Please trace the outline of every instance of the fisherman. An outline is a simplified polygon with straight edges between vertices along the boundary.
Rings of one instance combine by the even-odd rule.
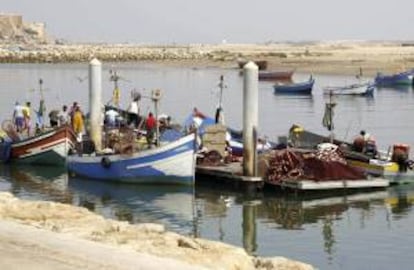
[[[73,123],[73,117],[77,107],[78,107],[78,102],[75,101],[71,107],[69,111],[70,122]]]
[[[118,122],[117,120],[119,116],[119,114],[116,110],[112,109],[110,109],[105,112],[105,125],[109,127],[116,127],[116,126]]]
[[[21,132],[23,130],[24,126],[24,119],[23,106],[21,106],[19,102],[16,102],[15,105],[13,113],[13,121],[15,125],[17,132]]]
[[[146,136],[147,142],[149,146],[154,142],[154,135],[156,127],[156,120],[152,113],[153,112],[149,112],[148,116],[146,120]]]
[[[30,102],[26,102],[26,106],[23,107],[24,121],[24,123],[25,127],[24,127],[27,131],[27,136],[30,136],[31,126],[31,104]]]
[[[69,114],[67,110],[67,106],[65,105],[62,106],[62,111],[60,111],[58,115],[59,125],[61,126],[66,125],[70,123],[70,119]]]
[[[39,104],[39,108],[38,111],[35,111],[37,116],[37,120],[36,123],[41,130],[45,129],[44,128],[44,121],[43,117],[45,112],[46,112],[45,102],[44,99],[41,99]]]
[[[59,112],[60,114],[59,110],[52,110],[51,112],[50,110],[48,117],[49,115],[50,125],[53,128],[58,126],[59,122]]]
[[[139,98],[134,98],[129,105],[127,110],[128,114],[128,119],[127,124],[129,125],[133,124],[135,129],[136,128],[137,128],[140,121],[139,116],[139,106],[138,104]]]
[[[72,126],[73,124],[73,129],[75,133],[78,137],[78,141],[81,141],[82,135],[84,128],[84,122],[83,115],[80,109],[79,104],[75,109],[75,111],[73,115],[73,119]]]
[[[355,139],[353,144],[354,148],[354,150],[365,154],[372,157],[375,157],[377,153],[377,148],[375,138],[368,133],[364,130],[361,130],[359,136]]]

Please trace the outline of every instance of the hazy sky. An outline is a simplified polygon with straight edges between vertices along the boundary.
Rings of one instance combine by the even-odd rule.
[[[299,0],[212,0],[206,1],[192,0],[72,0],[0,0],[0,13],[22,13],[25,21],[40,21],[46,23],[48,32],[54,36],[72,41],[159,43],[218,43],[224,40],[230,43],[260,43],[268,41],[338,40],[348,39],[389,40],[413,40],[414,4],[413,0]]]

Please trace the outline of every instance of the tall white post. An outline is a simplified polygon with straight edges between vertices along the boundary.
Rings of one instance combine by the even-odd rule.
[[[102,102],[102,64],[98,59],[94,58],[89,64],[89,113],[90,117],[89,121],[90,131],[90,136],[95,145],[96,150],[99,151],[102,149],[102,126],[101,128],[102,118],[101,106]]]
[[[257,139],[258,117],[258,67],[255,63],[250,61],[243,68],[244,79],[243,100],[243,175],[248,176],[257,176]]]

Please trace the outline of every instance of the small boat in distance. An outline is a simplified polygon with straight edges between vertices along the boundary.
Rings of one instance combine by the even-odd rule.
[[[414,70],[408,70],[410,71],[406,71],[390,75],[385,75],[379,72],[376,76],[375,79],[375,84],[380,87],[383,86],[405,85],[412,85],[413,83],[413,78]]]
[[[258,76],[259,80],[278,81],[278,80],[283,81],[290,81],[294,72],[294,70],[273,70],[271,71],[259,71],[259,72]]]
[[[372,96],[375,88],[374,84],[370,83],[355,83],[357,84],[353,84],[342,86],[332,86],[323,88],[323,93],[325,94],[340,95],[353,95],[368,96]]]
[[[299,94],[310,95],[312,91],[315,81],[313,77],[311,76],[308,81],[296,83],[291,83],[287,84],[277,83],[273,86],[274,88],[274,93],[277,94]]]

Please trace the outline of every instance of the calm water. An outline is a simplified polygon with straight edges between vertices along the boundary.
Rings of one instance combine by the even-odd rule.
[[[333,195],[322,197],[294,197],[268,192],[252,198],[218,187],[181,188],[103,184],[96,182],[78,179],[69,179],[63,170],[51,168],[0,166],[0,190],[11,192],[20,198],[58,201],[86,207],[104,216],[132,222],[161,222],[170,229],[182,233],[225,242],[243,247],[251,253],[263,256],[281,255],[307,262],[321,269],[387,269],[394,268],[409,269],[414,261],[411,254],[414,243],[414,211],[412,206],[414,199],[414,185],[409,185],[373,192],[349,195]],[[227,86],[223,101],[227,124],[237,128],[242,127],[242,79],[235,69],[219,69],[169,68],[153,65],[125,64],[116,66],[118,73],[126,79],[121,84],[125,106],[131,89],[136,89],[148,94],[151,89],[160,88],[164,94],[161,105],[161,111],[173,115],[178,122],[182,121],[195,106],[212,115],[217,102],[217,84],[220,75],[224,74]],[[380,146],[384,148],[397,141],[414,145],[413,131],[414,99],[412,87],[398,89],[377,89],[373,98],[355,97],[336,98],[337,105],[334,118],[336,137],[349,140],[363,128],[375,136]],[[36,106],[40,93],[30,90],[37,87],[38,78],[44,78],[45,98],[48,109],[60,108],[63,103],[69,104],[77,100],[87,109],[88,82],[76,79],[87,75],[87,64],[66,65],[0,65],[0,114],[3,120],[11,117],[14,102],[30,100]],[[325,99],[319,87],[354,81],[350,76],[315,76],[317,84],[312,97],[278,96],[273,94],[272,83],[259,83],[259,131],[275,141],[279,135],[285,135],[292,124],[297,123],[317,132],[327,133],[321,125]],[[108,70],[114,67],[104,64],[104,99],[109,101],[112,89]],[[294,80],[306,80],[310,74],[294,74]],[[151,110],[151,102],[143,100],[142,111]]]

